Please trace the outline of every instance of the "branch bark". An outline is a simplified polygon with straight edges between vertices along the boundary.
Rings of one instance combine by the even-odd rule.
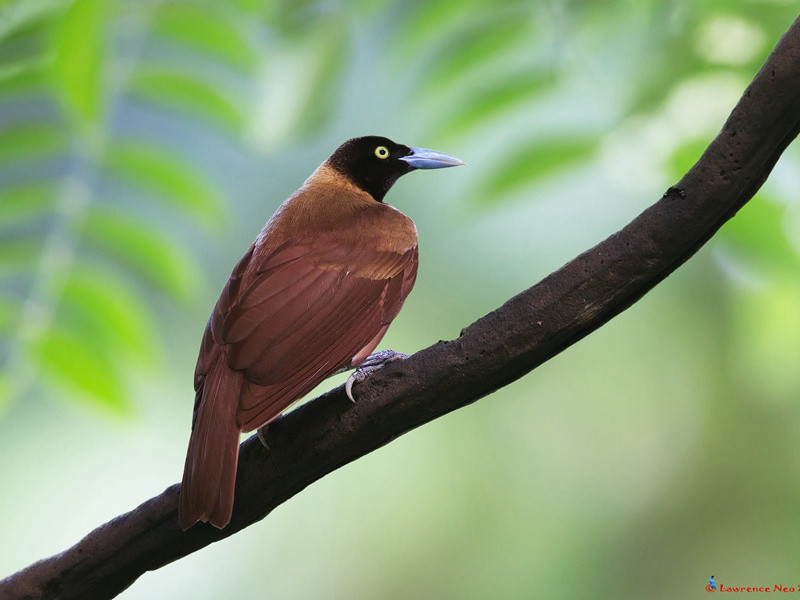
[[[241,444],[235,508],[231,524],[222,531],[199,524],[184,534],[177,522],[178,483],[129,512],[97,528],[71,548],[0,581],[0,598],[111,598],[130,586],[138,577],[253,524],[314,481],[419,426],[474,401],[514,381],[596,329],[635,302],[689,258],[756,193],[800,128],[800,17],[779,42],[734,109],[723,128],[691,170],[657,202],[622,229],[462,331],[458,339],[439,342],[398,363],[392,363],[358,386],[359,403],[351,405],[340,386],[272,423],[267,433],[271,450],[265,451],[255,435]]]

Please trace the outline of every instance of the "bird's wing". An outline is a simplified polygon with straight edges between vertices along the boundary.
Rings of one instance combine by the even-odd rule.
[[[226,352],[229,368],[245,373],[245,382],[240,399],[237,419],[244,432],[256,428],[273,418],[339,368],[345,365],[396,316],[413,283],[417,264],[417,247],[400,252],[344,248],[318,239],[314,244],[286,244],[262,257],[245,256],[244,272],[232,277],[209,321],[209,333],[214,343],[202,350],[198,365],[217,348]]]
[[[252,266],[255,245],[253,243],[234,268],[210,316],[202,339],[194,376],[194,387],[196,392],[192,424],[194,428],[202,396],[203,386],[207,377],[222,351],[222,347],[213,336],[212,324],[221,322],[238,295],[241,286],[246,273]]]

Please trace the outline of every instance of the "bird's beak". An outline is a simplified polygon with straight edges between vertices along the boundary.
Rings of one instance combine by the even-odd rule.
[[[433,169],[464,165],[465,163],[456,157],[433,150],[424,148],[411,147],[410,154],[398,159],[408,163],[412,168],[419,169]]]

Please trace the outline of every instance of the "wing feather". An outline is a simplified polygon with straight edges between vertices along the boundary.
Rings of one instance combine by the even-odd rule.
[[[236,419],[245,432],[263,425],[338,369],[348,364],[363,349],[379,339],[379,335],[398,312],[413,283],[417,264],[416,246],[400,252],[366,250],[317,239],[314,244],[294,241],[268,251],[251,248],[237,267],[210,320],[208,329],[213,335],[201,347],[208,363],[215,351],[225,351],[229,368],[245,374]]]
[[[348,324],[355,328],[354,335],[341,337],[325,348],[324,354],[317,356],[315,361],[305,365],[280,383],[261,387],[258,393],[249,402],[243,393],[238,412],[238,418],[243,431],[249,431],[262,425],[278,415],[293,402],[310,391],[341,366],[340,361],[333,362],[333,357],[347,357],[344,364],[358,352],[360,348],[374,337],[373,326],[379,319],[379,307],[376,306],[365,318],[359,321],[354,320]]]
[[[244,353],[254,344],[266,343],[279,336],[294,323],[293,319],[292,308],[301,305],[307,310],[318,304],[327,302],[335,288],[335,274],[309,270],[301,273],[294,273],[294,280],[287,284],[286,280],[275,280],[274,284],[285,284],[280,293],[274,294],[270,298],[248,306],[237,305],[227,315],[222,330],[223,339],[231,348]],[[246,368],[255,357],[239,359],[230,354],[231,368],[238,369]]]

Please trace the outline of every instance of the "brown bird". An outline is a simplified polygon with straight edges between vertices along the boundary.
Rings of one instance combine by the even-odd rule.
[[[398,178],[415,169],[434,169],[465,164],[454,157],[431,150],[400,145],[380,136],[353,138],[340,146],[278,209],[234,269],[210,317],[203,337],[194,379],[196,393],[192,428],[180,494],[179,521],[184,531],[201,520],[223,529],[231,519],[240,433],[260,428],[329,376],[342,369],[358,367],[371,354],[395,318],[415,281],[418,263],[417,232],[412,221],[382,199]]]

